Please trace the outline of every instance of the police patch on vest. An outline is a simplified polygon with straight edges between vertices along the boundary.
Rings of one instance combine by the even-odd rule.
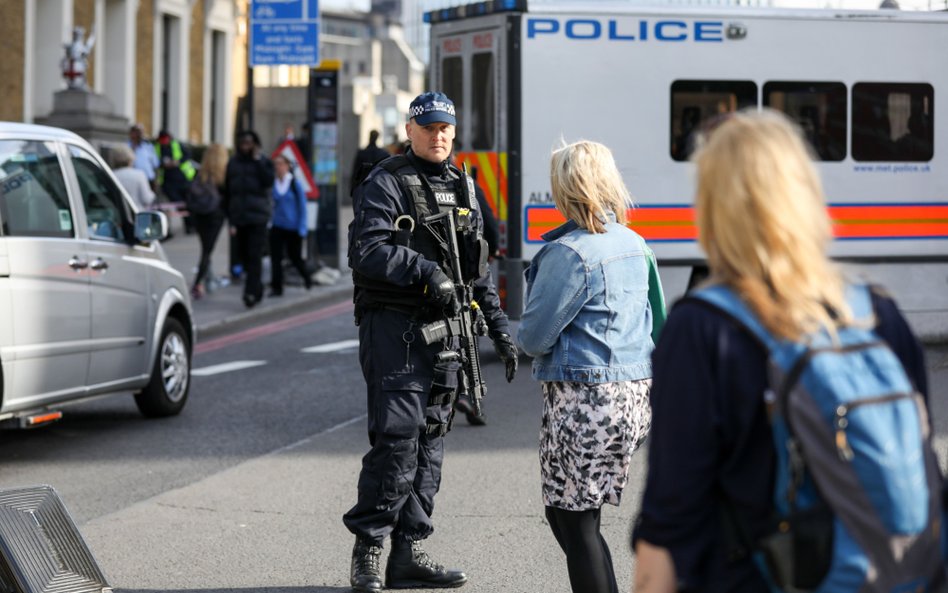
[[[446,205],[457,206],[457,195],[453,192],[435,191],[434,193],[437,203],[442,205]]]

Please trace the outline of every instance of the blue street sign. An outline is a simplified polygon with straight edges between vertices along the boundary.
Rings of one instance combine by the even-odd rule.
[[[252,0],[250,8],[250,66],[296,65],[313,66],[318,65],[319,19],[318,0]]]

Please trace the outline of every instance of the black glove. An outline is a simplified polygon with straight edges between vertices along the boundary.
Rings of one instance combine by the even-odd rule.
[[[440,268],[436,268],[427,281],[425,287],[425,293],[429,300],[442,307],[457,311],[457,296],[455,290],[454,284],[451,280]]]
[[[518,368],[518,350],[512,340],[511,335],[501,332],[491,332],[490,336],[493,342],[495,351],[500,358],[504,361],[506,368],[506,379],[508,383],[512,382]]]

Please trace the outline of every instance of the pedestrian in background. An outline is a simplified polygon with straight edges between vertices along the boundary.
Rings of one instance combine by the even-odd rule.
[[[144,210],[150,207],[156,197],[144,172],[132,166],[135,156],[130,148],[120,144],[112,150],[112,162],[113,172],[115,176],[140,210]]]
[[[524,352],[533,357],[533,377],[540,381],[544,399],[540,436],[542,496],[551,530],[565,555],[573,593],[617,593],[617,585],[609,547],[600,532],[601,506],[605,503],[618,505],[627,482],[632,453],[647,436],[650,420],[649,394],[651,371],[650,354],[665,317],[664,300],[653,253],[640,236],[625,225],[631,199],[608,147],[583,140],[555,150],[551,160],[551,186],[555,206],[568,222],[543,236],[544,244],[526,272],[527,297],[517,339]]]
[[[200,169],[189,190],[188,199],[188,209],[193,219],[195,229],[199,237],[201,248],[201,253],[197,272],[192,285],[192,297],[199,300],[205,293],[204,283],[209,271],[212,253],[225,219],[225,215],[222,205],[228,159],[227,149],[220,144],[214,143],[207,147],[203,156]]]
[[[270,221],[272,209],[271,197],[274,175],[272,162],[261,154],[259,137],[256,132],[248,130],[238,133],[236,154],[227,163],[224,198],[226,212],[237,246],[237,253],[246,276],[244,283],[243,300],[248,309],[254,306],[263,298],[262,271],[262,259],[267,237],[267,226]]]
[[[271,269],[271,289],[270,296],[278,297],[283,295],[283,258],[285,254],[302,278],[306,291],[312,287],[312,281],[302,256],[302,244],[308,233],[306,193],[301,183],[292,173],[290,161],[285,157],[278,154],[273,160],[275,176],[273,191],[273,214],[269,237]]]
[[[369,170],[377,163],[390,156],[390,152],[376,145],[380,134],[377,130],[371,130],[369,136],[369,143],[363,148],[358,150],[354,158],[352,172],[350,179],[352,186],[350,190],[350,195],[359,181],[366,177]]]
[[[189,185],[197,173],[196,169],[190,158],[190,152],[166,130],[160,130],[155,149],[160,164],[156,174],[157,183],[168,202],[177,205],[182,205],[186,203]],[[185,215],[184,222],[186,234],[192,231],[192,221]]]
[[[159,158],[153,143],[149,141],[145,138],[143,124],[136,123],[130,127],[128,145],[134,154],[133,167],[145,173],[152,190],[157,192],[156,171],[160,165]]]
[[[653,356],[652,424],[647,481],[641,511],[633,537],[637,557],[635,593],[687,591],[704,592],[767,592],[773,590],[758,570],[752,553],[733,554],[735,524],[744,526],[747,541],[758,542],[773,529],[776,456],[765,396],[769,388],[768,351],[754,336],[725,313],[700,301],[684,299],[673,309]],[[696,211],[700,242],[712,271],[709,283],[729,287],[746,303],[766,330],[779,339],[797,341],[817,330],[829,330],[852,322],[852,311],[845,298],[845,280],[826,255],[832,234],[818,174],[798,128],[777,112],[741,113],[730,116],[713,131],[694,157],[697,167]],[[922,350],[893,301],[875,290],[870,295],[878,325],[874,332],[893,349],[919,393],[928,393]],[[731,530],[721,517],[730,515]]]

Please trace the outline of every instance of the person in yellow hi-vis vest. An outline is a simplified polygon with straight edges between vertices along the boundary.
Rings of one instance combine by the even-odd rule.
[[[160,130],[155,147],[160,165],[156,172],[156,179],[157,183],[168,202],[183,205],[186,200],[188,189],[197,172],[190,158],[190,152],[183,146],[166,130]],[[190,217],[186,217],[184,221],[186,233],[190,233],[192,229]]]

